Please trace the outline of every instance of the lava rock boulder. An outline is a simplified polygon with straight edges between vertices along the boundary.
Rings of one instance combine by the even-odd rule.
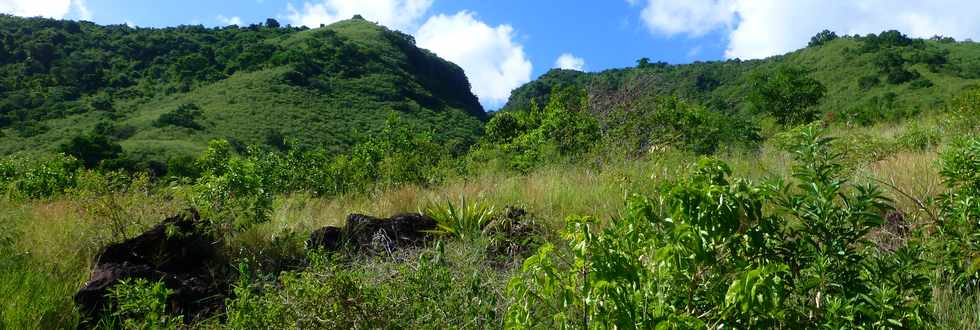
[[[349,247],[355,250],[365,250],[369,252],[390,252],[403,247],[420,245],[426,241],[437,227],[436,221],[425,215],[414,213],[407,213],[393,216],[389,218],[380,218],[359,214],[350,214],[346,220],[345,228],[331,227],[325,227],[314,231],[307,243],[308,249],[320,249],[328,251],[336,251],[345,246]]]
[[[222,281],[216,278],[212,266],[218,264],[219,253],[214,239],[198,226],[201,222],[199,214],[194,210],[188,210],[166,220],[140,235],[134,238],[107,246],[99,253],[89,281],[74,295],[74,301],[90,320],[100,320],[112,305],[110,294],[111,288],[124,280],[143,279],[153,282],[163,282],[173,293],[168,300],[168,312],[182,316],[188,321],[220,311],[225,296]]]

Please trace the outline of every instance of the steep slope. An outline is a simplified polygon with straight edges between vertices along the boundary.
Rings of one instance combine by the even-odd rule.
[[[822,83],[828,90],[817,110],[834,118],[861,124],[903,117],[942,106],[944,101],[966,88],[980,83],[980,44],[972,42],[956,42],[948,38],[934,38],[929,40],[911,39],[896,31],[888,31],[877,35],[840,37],[824,41],[785,55],[750,61],[731,60],[675,65],[652,63],[645,59],[636,67],[594,73],[554,70],[515,90],[503,111],[527,109],[532,101],[545,105],[550,91],[557,86],[576,86],[589,91],[592,112],[601,113],[650,95],[671,95],[702,104],[718,111],[750,113],[751,109],[746,97],[751,87],[751,77],[755,74],[770,71],[784,65],[800,67],[808,71],[809,76]]]
[[[0,16],[0,155],[23,151],[50,151],[72,137],[96,131],[113,136],[135,160],[164,162],[172,156],[192,155],[202,150],[211,138],[226,138],[238,144],[261,144],[274,140],[290,139],[303,146],[341,151],[379,130],[386,119],[395,114],[414,129],[434,131],[438,141],[463,144],[475,142],[486,114],[470,90],[470,86],[461,68],[415,46],[413,38],[356,17],[318,29],[285,28],[272,21],[264,25],[208,29],[197,25],[162,29],[131,28],[126,26],[99,26],[92,23]]]

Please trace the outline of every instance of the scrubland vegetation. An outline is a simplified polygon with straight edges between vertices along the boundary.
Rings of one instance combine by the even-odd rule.
[[[122,152],[94,133],[66,142],[62,154],[17,154],[0,160],[0,293],[0,327],[11,328],[268,328],[891,328],[980,328],[980,135],[980,92],[962,76],[936,74],[954,68],[925,56],[946,48],[944,40],[913,40],[887,33],[861,39],[821,33],[807,49],[769,69],[761,62],[668,66],[641,60],[639,68],[588,76],[558,71],[515,92],[510,104],[487,121],[472,144],[451,143],[400,115],[389,115],[377,131],[340,152],[280,136],[243,148],[225,139],[214,139],[194,158],[170,158],[165,173],[119,163]],[[161,283],[132,279],[111,289],[112,307],[97,320],[87,320],[71,297],[84,284],[102,246],[133,237],[187,207],[201,211],[201,226],[221,242],[221,257],[212,270],[227,279],[228,293],[219,312],[189,320],[173,312],[168,300],[175,292]],[[374,253],[347,249],[330,252],[306,248],[310,232],[327,225],[340,226],[350,212],[386,216],[404,212],[423,212],[439,224],[424,245]],[[870,100],[822,83],[824,71],[800,69],[809,53],[834,51],[871,57],[882,49],[906,52],[923,61],[882,67],[883,88],[907,93],[868,107],[850,104]],[[636,79],[682,74],[685,69],[718,76],[686,87],[663,91]],[[150,120],[149,125],[194,130],[200,108],[181,105]],[[920,88],[943,90],[934,100],[919,97]],[[933,87],[912,87],[921,77],[934,77]]]

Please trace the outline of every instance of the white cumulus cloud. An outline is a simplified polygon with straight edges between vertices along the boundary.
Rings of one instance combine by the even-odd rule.
[[[389,28],[405,31],[412,31],[417,27],[419,22],[431,6],[434,0],[323,0],[312,2],[304,2],[300,10],[291,3],[287,3],[287,19],[294,25],[315,28],[322,24],[328,24],[351,18],[355,15],[362,15],[365,19],[377,22]]]
[[[570,53],[564,53],[558,57],[555,63],[555,67],[557,68],[569,70],[583,71],[585,67],[585,60],[581,58],[577,57]]]
[[[532,70],[532,64],[526,57],[521,44],[514,41],[514,29],[508,25],[491,26],[479,20],[471,12],[463,11],[451,16],[441,14],[430,17],[421,27],[415,35],[419,47],[429,49],[441,57],[457,64],[464,70],[472,86],[474,92],[485,106],[494,107],[502,105],[509,97],[512,90],[529,81]]]
[[[726,56],[730,58],[761,58],[791,51],[805,46],[811,36],[824,29],[835,31],[839,34],[858,34],[877,33],[884,30],[895,29],[914,37],[949,36],[960,39],[980,37],[980,0],[919,0],[915,1],[871,0],[693,0],[686,1],[658,0],[647,0],[640,16],[652,32],[670,36],[682,34],[692,37],[698,37],[712,31],[721,31],[727,35],[728,41]]]
[[[60,19],[73,12],[79,19],[89,20],[93,17],[84,0],[0,0],[0,13],[12,14],[17,16],[32,17],[39,16]]]
[[[641,14],[642,19],[648,28],[653,32],[671,36],[684,33],[693,36],[700,36],[720,26],[726,26],[731,24],[735,17],[731,14],[730,1],[722,0],[686,0],[682,1],[670,0],[648,0]]]
[[[239,26],[243,25],[242,19],[238,16],[226,17],[222,15],[218,15],[216,18],[220,23],[227,26],[230,25],[237,25]]]

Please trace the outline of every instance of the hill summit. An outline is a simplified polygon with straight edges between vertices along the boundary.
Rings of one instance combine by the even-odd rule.
[[[168,157],[195,155],[204,150],[209,140],[222,137],[237,145],[277,143],[288,140],[295,145],[322,148],[339,152],[381,130],[385,120],[394,116],[414,129],[432,132],[442,142],[466,145],[476,141],[486,115],[461,68],[415,45],[414,37],[386,28],[357,17],[315,29],[284,27],[271,18],[264,24],[210,28],[190,26],[157,29],[38,18],[23,18],[0,15],[0,155],[26,151],[51,151],[72,138],[96,132],[117,141],[132,159],[142,162],[165,162]]]

